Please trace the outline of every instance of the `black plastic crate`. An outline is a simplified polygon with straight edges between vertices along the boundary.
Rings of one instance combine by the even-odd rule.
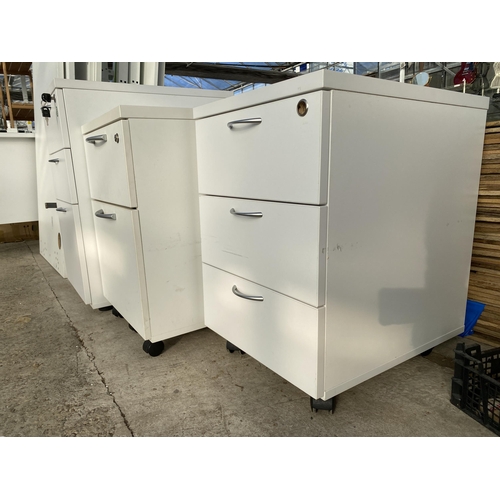
[[[500,347],[482,352],[479,344],[472,344],[466,348],[464,343],[458,343],[455,351],[455,361],[454,374],[452,381],[451,402],[466,413],[496,434],[500,436]]]

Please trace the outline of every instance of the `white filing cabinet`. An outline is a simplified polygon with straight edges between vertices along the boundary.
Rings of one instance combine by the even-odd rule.
[[[144,339],[144,350],[154,357],[163,351],[163,340],[204,327],[200,235],[195,140],[195,127],[191,109],[132,106],[120,106],[82,127],[88,168],[92,211],[94,215],[97,246],[104,296],[113,306]]]
[[[38,175],[39,225],[41,254],[60,272],[59,260],[65,261],[67,277],[84,302],[94,308],[108,308],[110,304],[103,292],[98,256],[90,191],[82,134],[82,126],[119,105],[163,106],[187,108],[214,101],[232,94],[227,92],[112,83],[56,79],[50,88],[38,90],[51,94],[51,117],[47,120],[43,119],[37,128],[37,141],[43,141],[48,154],[37,167]],[[44,208],[46,202],[57,202],[57,217],[54,221],[52,203],[48,210]],[[54,191],[56,199],[50,199]]]
[[[199,180],[205,319],[207,326],[227,339],[229,348],[239,348],[310,395],[312,407],[332,409],[336,395],[463,332],[484,131],[488,98],[325,71],[321,71],[195,108]]]

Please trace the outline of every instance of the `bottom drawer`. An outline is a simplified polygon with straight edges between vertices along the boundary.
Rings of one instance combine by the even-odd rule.
[[[145,275],[140,234],[139,214],[136,210],[92,200],[92,207],[94,214],[94,221],[104,296],[113,305],[144,339],[150,339],[149,310],[147,299]]]
[[[91,299],[89,285],[87,277],[85,256],[82,231],[79,210],[79,206],[57,200],[57,206],[56,210],[58,214],[61,237],[61,243],[65,260],[67,277],[69,281],[83,300],[85,304],[89,304]]]
[[[267,367],[314,398],[323,397],[324,363],[324,332],[325,314],[324,307],[315,308],[271,290],[206,264],[203,264],[205,322],[207,326]],[[261,301],[245,299],[235,293],[261,297]]]

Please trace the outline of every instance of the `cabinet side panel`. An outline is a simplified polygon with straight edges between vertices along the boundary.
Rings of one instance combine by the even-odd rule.
[[[463,330],[485,123],[485,110],[345,92],[334,92],[332,111],[332,149],[330,178],[327,278],[327,324],[325,390],[330,395],[340,392],[447,339]]]
[[[39,105],[41,93],[51,93],[51,85],[54,78],[63,76],[63,63],[55,62],[48,63],[38,62],[33,62],[33,84],[35,95],[34,99],[35,127],[35,144],[37,191],[37,201],[39,228],[39,239],[40,253],[65,279],[67,275],[66,267],[63,250],[58,245],[58,236],[60,229],[58,215],[54,208],[46,209],[45,202],[56,202],[56,196],[52,176],[51,166],[48,162],[50,147],[48,141],[45,120],[41,114],[41,106]]]
[[[164,339],[204,327],[198,188],[196,172],[196,160],[194,122],[186,120],[159,120],[129,119],[137,196],[140,217],[143,252],[150,313],[152,340]]]

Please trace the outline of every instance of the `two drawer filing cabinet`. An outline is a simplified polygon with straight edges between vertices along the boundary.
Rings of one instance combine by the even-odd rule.
[[[68,279],[84,302],[94,308],[110,308],[109,302],[103,293],[95,233],[94,213],[92,209],[88,175],[82,133],[82,126],[120,105],[133,105],[190,108],[232,95],[228,92],[113,83],[55,79],[49,88],[39,90],[50,95],[50,117],[42,121],[37,129],[37,173],[40,241],[40,253],[61,274]]]
[[[308,394],[313,409],[334,409],[334,396],[463,332],[484,132],[488,98],[323,70],[195,108],[199,184],[205,320],[206,325],[227,340],[229,348],[242,350]]]
[[[201,258],[195,140],[195,127],[191,109],[130,106],[119,106],[83,127],[92,209],[94,215],[97,246],[104,295],[117,311],[144,340],[143,349],[152,356],[160,355],[164,347],[163,340],[204,327],[203,310]]]

